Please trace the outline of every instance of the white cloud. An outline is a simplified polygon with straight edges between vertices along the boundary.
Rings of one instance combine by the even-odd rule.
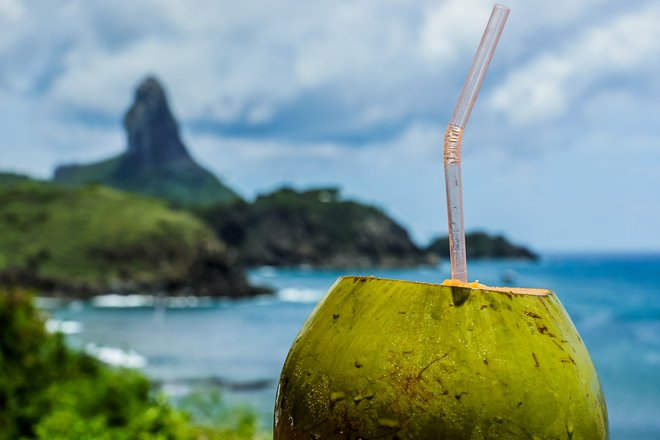
[[[494,91],[490,99],[490,104],[493,108],[506,114],[510,121],[516,124],[527,124],[540,122],[563,116],[581,104],[590,88],[597,86],[599,82],[620,75],[627,75],[634,81],[657,81],[657,75],[653,74],[660,65],[660,28],[657,24],[660,20],[660,7],[652,5],[618,17],[604,24],[588,28],[573,41],[565,41],[561,49],[541,54],[509,74],[502,84]]]
[[[0,0],[0,19],[14,20],[18,19],[23,15],[24,11],[22,4],[19,0]]]
[[[470,49],[475,51],[488,19],[492,6],[487,2],[479,0],[449,0],[431,7],[426,13],[420,34],[420,50],[432,62],[449,62],[453,64],[463,52]]]
[[[294,1],[271,4],[254,1],[239,2],[198,0],[189,2],[142,0],[138,2],[123,0],[110,3],[97,1],[60,1],[58,5],[44,6],[34,1],[26,3],[27,15],[21,28],[12,33],[12,49],[0,54],[0,60],[14,60],[1,81],[12,90],[31,90],[40,81],[47,81],[44,98],[61,107],[114,115],[125,109],[131,90],[139,79],[149,73],[158,74],[169,87],[176,87],[176,106],[182,118],[253,123],[267,123],[293,101],[306,99],[309,94],[325,93],[340,109],[351,109],[365,127],[398,117],[406,117],[422,108],[438,107],[420,87],[426,84],[435,88],[446,72],[437,66],[429,67],[419,55],[418,31],[429,2],[421,2],[411,7],[407,2],[373,0],[357,3],[344,3],[327,0],[310,4]],[[449,44],[461,36],[445,32],[442,40]],[[38,46],[38,51],[25,50],[30,46]]]

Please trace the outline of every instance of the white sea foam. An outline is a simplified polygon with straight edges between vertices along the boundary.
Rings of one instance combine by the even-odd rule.
[[[209,297],[182,296],[162,297],[151,295],[128,295],[108,294],[94,297],[91,301],[92,305],[99,308],[129,308],[152,307],[160,306],[168,308],[195,308],[213,305],[213,300]]]
[[[86,347],[86,352],[103,362],[109,365],[130,368],[144,368],[147,364],[147,359],[132,350],[123,350],[119,348],[98,346],[94,344],[88,344]]]
[[[190,308],[207,307],[213,305],[213,300],[209,297],[183,296],[179,297],[166,297],[164,301],[167,308]]]
[[[107,308],[125,308],[148,307],[153,307],[156,301],[156,297],[149,295],[128,295],[108,294],[106,295],[96,296],[91,301],[92,305],[96,307]]]
[[[315,303],[319,301],[323,294],[323,291],[318,289],[285,288],[278,291],[277,296],[280,300],[285,302],[308,303]]]
[[[63,321],[55,319],[49,319],[45,324],[47,332],[54,333],[62,333],[66,335],[76,334],[82,332],[82,324],[78,322],[74,321]]]

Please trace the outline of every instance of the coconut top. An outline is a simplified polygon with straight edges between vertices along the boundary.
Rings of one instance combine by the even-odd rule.
[[[471,289],[487,290],[505,293],[521,295],[526,295],[545,296],[552,293],[550,290],[541,288],[530,288],[508,287],[494,287],[485,285],[478,282],[478,280],[473,282],[465,282],[453,279],[446,279],[440,284],[444,286],[450,286],[461,287]]]
[[[495,287],[482,284],[477,281],[471,282],[464,282],[457,280],[448,279],[439,284],[402,280],[394,280],[370,276],[366,277],[362,276],[344,276],[339,279],[349,279],[353,278],[362,279],[376,279],[385,280],[400,283],[404,283],[426,285],[436,286],[459,287],[472,290],[476,290],[497,292],[509,295],[520,295],[543,296],[553,295],[552,290],[541,288],[502,287]]]

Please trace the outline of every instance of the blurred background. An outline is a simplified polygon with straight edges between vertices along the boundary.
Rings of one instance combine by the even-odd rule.
[[[439,143],[492,5],[487,1],[384,2],[240,2],[58,1],[45,3],[3,0],[0,7],[2,35],[2,124],[5,168],[49,178],[56,164],[96,160],[121,152],[126,145],[120,117],[130,104],[135,86],[148,74],[156,74],[168,88],[191,153],[246,198],[285,182],[299,185],[340,184],[348,194],[380,204],[409,227],[417,240],[425,241],[444,228]],[[657,2],[572,1],[511,3],[511,15],[464,139],[466,226],[516,232],[518,238],[543,250],[657,250],[660,239],[654,232],[660,208],[649,191],[657,186],[658,92],[659,35]]]
[[[347,272],[438,282],[448,277],[442,155],[443,133],[493,5],[488,1],[253,1],[167,0],[70,1],[0,0],[0,279],[8,296],[29,288],[48,315],[49,331],[66,334],[66,345],[109,364],[140,369],[178,408],[193,413],[198,425],[213,425],[200,409],[183,408],[200,388],[217,389],[228,406],[249,404],[247,413],[218,412],[233,435],[262,436],[269,431],[278,372],[301,324],[336,277]],[[463,138],[463,179],[470,276],[487,283],[547,287],[556,290],[589,347],[606,391],[613,439],[660,439],[660,234],[657,227],[660,216],[660,5],[656,1],[560,0],[554,2],[510,0],[511,14]],[[47,413],[28,416],[4,412],[5,431],[52,439],[67,416],[89,422],[77,413],[57,414],[57,401]],[[242,419],[251,428],[239,433]],[[142,405],[161,405],[150,397]]]

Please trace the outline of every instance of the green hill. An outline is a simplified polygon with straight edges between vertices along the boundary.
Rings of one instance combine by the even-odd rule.
[[[532,251],[524,246],[516,245],[510,242],[504,237],[500,235],[490,235],[484,232],[478,231],[466,234],[466,251],[468,259],[479,258],[496,258],[500,259],[504,258],[536,260],[540,257]],[[426,250],[431,254],[435,254],[443,258],[449,258],[449,243],[448,236],[444,236],[433,240]]]
[[[267,265],[280,266],[308,265],[322,267],[391,267],[420,265],[427,262],[423,252],[413,243],[404,229],[379,209],[353,201],[342,199],[337,189],[325,188],[299,192],[289,188],[284,188],[269,194],[260,196],[252,204],[242,203],[198,210],[198,214],[208,222],[224,242],[236,249],[240,259],[245,264],[251,266]]]
[[[31,181],[32,179],[27,176],[21,174],[6,172],[0,172],[0,189],[9,187],[14,185]]]
[[[71,165],[59,167],[54,178],[54,182],[67,186],[79,186],[91,183],[98,183],[126,191],[155,197],[165,200],[176,206],[185,206],[208,205],[217,203],[226,204],[231,203],[240,199],[236,193],[218,180],[215,176],[203,168],[188,164],[163,167],[147,171],[136,172],[129,175],[124,175],[117,173],[122,165],[128,161],[126,154],[88,165]]]
[[[48,293],[82,296],[99,293],[165,291],[172,294],[187,294],[237,296],[253,293],[241,271],[236,269],[224,246],[209,228],[190,214],[172,210],[162,201],[129,194],[98,185],[92,185],[78,188],[63,188],[43,182],[27,181],[10,185],[0,186],[0,282],[32,286]]]
[[[128,148],[126,152],[116,157],[85,165],[76,164],[60,166],[55,170],[54,181],[60,184],[71,186],[77,186],[90,183],[100,183],[123,190],[157,197],[168,201],[177,206],[189,206],[231,203],[241,199],[238,195],[210,172],[198,164],[192,157],[181,140],[178,125],[171,111],[163,89],[156,79],[148,78],[137,89],[134,103],[125,115],[124,122],[128,140]]]

